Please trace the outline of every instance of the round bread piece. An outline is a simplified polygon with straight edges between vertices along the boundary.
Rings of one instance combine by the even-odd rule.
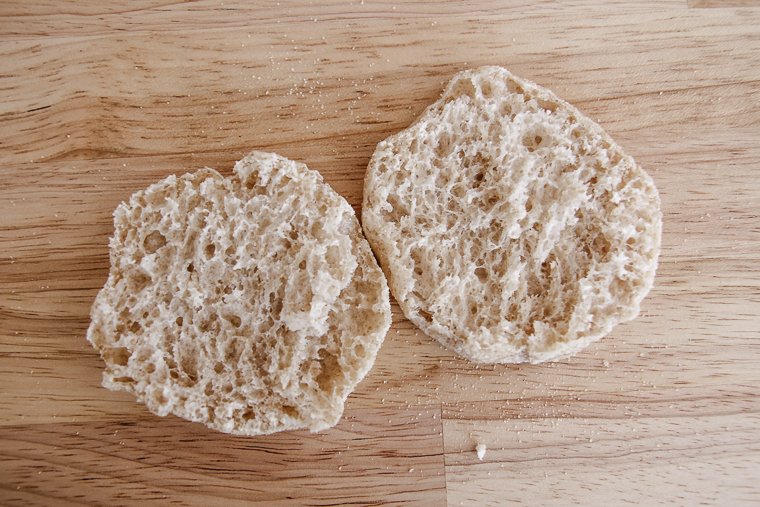
[[[253,152],[237,163],[230,179],[209,168],[177,177],[171,176],[137,193],[115,210],[110,252],[111,269],[106,283],[93,304],[87,337],[107,363],[102,382],[106,388],[131,392],[156,415],[173,414],[229,434],[256,435],[301,428],[319,431],[335,425],[342,414],[346,397],[371,368],[391,321],[387,283],[363,235],[353,208],[314,172],[301,164],[271,153]]]
[[[362,219],[364,231],[388,278],[392,292],[407,318],[448,348],[473,361],[490,363],[545,362],[571,355],[610,332],[617,323],[636,317],[641,301],[652,286],[660,248],[661,220],[659,197],[652,179],[595,123],[545,88],[517,77],[501,67],[490,66],[458,73],[442,94],[410,127],[380,142],[370,162],[365,181]]]

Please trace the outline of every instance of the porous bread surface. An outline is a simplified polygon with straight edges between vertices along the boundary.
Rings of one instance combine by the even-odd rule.
[[[227,433],[254,435],[299,428],[318,431],[335,425],[342,414],[345,399],[371,367],[391,322],[387,283],[363,235],[353,209],[317,173],[302,165],[271,153],[253,152],[235,165],[234,174],[228,179],[211,169],[169,177],[135,194],[114,211],[114,234],[110,242],[111,271],[92,308],[87,337],[106,362],[102,383],[110,389],[131,392],[157,415],[173,414]]]
[[[411,126],[379,143],[366,173],[362,217],[365,234],[385,271],[391,290],[407,318],[445,346],[476,362],[543,362],[569,356],[608,333],[618,323],[636,317],[640,303],[652,286],[660,248],[661,216],[658,192],[650,176],[596,124],[546,89],[517,77],[501,67],[490,66],[458,73],[442,94]]]

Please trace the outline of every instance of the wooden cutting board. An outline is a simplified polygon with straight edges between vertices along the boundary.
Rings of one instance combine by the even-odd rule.
[[[37,2],[0,3],[0,504],[5,505],[385,505],[758,505],[760,501],[760,76],[760,7],[750,0],[519,2],[258,2],[122,2]],[[655,287],[643,305],[642,315],[575,357],[555,364],[535,366],[477,366],[456,358],[416,330],[394,306],[394,321],[375,366],[348,401],[345,416],[336,428],[316,435],[301,431],[260,438],[230,437],[172,417],[154,417],[128,395],[100,388],[101,360],[84,339],[90,304],[107,275],[111,210],[134,191],[169,174],[211,166],[229,175],[233,162],[253,148],[275,151],[315,168],[356,207],[360,206],[364,170],[376,143],[412,122],[457,70],[483,64],[499,64],[548,87],[602,124],[653,176],[661,192],[664,215],[663,251]],[[482,462],[475,456],[476,443],[488,446]]]

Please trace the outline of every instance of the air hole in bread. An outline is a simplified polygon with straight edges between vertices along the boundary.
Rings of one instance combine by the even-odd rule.
[[[365,348],[361,343],[357,343],[354,347],[354,352],[356,356],[360,357],[364,357],[366,353],[366,349]]]
[[[247,190],[251,190],[258,185],[259,178],[257,172],[251,172],[247,177],[245,180],[244,184]]]
[[[273,318],[280,319],[283,306],[282,300],[278,298],[279,299],[274,299],[272,294],[270,294],[270,306],[271,304]]]
[[[325,237],[325,232],[322,223],[316,221],[312,226],[310,231],[312,236],[317,239],[318,242],[324,241]]]
[[[457,199],[461,199],[465,196],[466,192],[466,190],[464,186],[464,184],[457,184],[452,187],[451,191],[451,195],[457,198]]]
[[[227,364],[235,364],[239,362],[243,346],[244,345],[237,340],[231,340],[227,345],[225,352],[225,360]]]
[[[105,360],[110,363],[122,366],[128,365],[129,360],[131,356],[131,352],[127,348],[123,347],[117,347],[105,350],[103,355]]]
[[[151,363],[147,363],[145,367],[145,371],[147,374],[151,374],[155,372],[156,368],[155,364]]]
[[[581,246],[580,250],[583,254],[586,260],[589,260],[594,258],[594,256],[590,246],[588,242],[584,242]]]
[[[445,133],[440,135],[436,148],[435,152],[438,157],[446,157],[451,151],[451,137],[449,134]]]
[[[154,231],[145,237],[144,242],[144,246],[146,253],[151,254],[155,253],[159,248],[163,247],[166,243],[166,238],[158,231]]]
[[[393,195],[388,195],[388,203],[392,206],[393,210],[396,214],[397,218],[405,215],[409,212],[403,204],[400,201],[397,197]]]
[[[551,269],[552,255],[550,255],[541,265],[540,270],[541,276],[544,281],[549,281],[551,273]]]
[[[508,321],[513,322],[515,322],[518,318],[518,305],[517,303],[513,303],[509,306],[506,317]]]
[[[498,279],[502,279],[506,274],[509,266],[504,260],[500,260],[500,261],[495,263],[493,268],[493,272],[494,276]]]
[[[134,378],[126,376],[123,376],[119,377],[113,378],[114,382],[123,383],[135,383],[135,382]]]
[[[160,406],[165,405],[168,401],[168,400],[161,391],[154,391],[153,396],[154,399],[156,403]]]
[[[186,351],[183,356],[180,363],[181,369],[184,374],[185,374],[187,381],[186,385],[191,386],[195,384],[197,380],[197,365],[195,357],[195,353],[192,351]]]
[[[494,244],[501,244],[505,235],[508,233],[502,226],[496,225],[499,221],[495,220],[491,222],[490,230],[487,237],[491,239]],[[495,206],[490,209],[493,209],[497,206]]]
[[[207,414],[207,418],[210,424],[214,424],[214,423],[216,419],[215,408],[212,406],[207,406],[206,408]]]
[[[492,161],[489,155],[485,153],[480,152],[476,153],[471,162],[467,166],[479,171],[490,168],[492,165]]]
[[[562,171],[562,173],[570,173],[575,171],[579,168],[577,164],[570,163],[563,166]]]
[[[501,138],[504,130],[502,125],[497,123],[492,123],[488,129],[488,136],[496,143],[501,142]]]
[[[475,274],[479,281],[479,282],[484,283],[487,281],[487,273],[486,269],[482,267],[479,267],[474,270],[474,274]]]
[[[396,171],[394,171],[393,175],[395,182],[397,185],[401,185],[409,178],[410,174],[405,168],[401,167]]]
[[[451,90],[450,96],[456,97],[459,96],[466,96],[473,100],[476,96],[476,90],[470,78],[464,77],[454,83]]]
[[[528,152],[534,152],[538,148],[539,148],[543,139],[542,135],[538,135],[531,133],[524,135],[522,140],[522,144],[527,148]]]
[[[482,94],[484,97],[488,98],[492,97],[493,93],[493,91],[491,85],[488,81],[483,81],[480,86]]]
[[[408,215],[408,209],[400,203],[397,197],[389,195],[387,199],[387,203],[391,206],[391,210],[383,209],[382,213],[389,219],[394,221],[398,221],[404,216]]]
[[[536,101],[539,107],[544,110],[550,113],[556,112],[557,108],[557,103],[539,98]]]
[[[338,359],[334,354],[323,348],[319,350],[318,355],[321,368],[320,372],[316,379],[316,381],[319,386],[320,390],[328,392],[333,390],[336,378],[340,373],[340,369]]]
[[[293,418],[297,418],[300,414],[297,408],[293,406],[289,405],[282,405],[280,410],[288,416]]]
[[[225,318],[236,328],[239,328],[242,322],[240,317],[236,315],[229,315]]]
[[[338,271],[341,265],[341,258],[342,260],[341,250],[339,246],[333,244],[328,247],[325,255],[325,259],[331,272],[336,279],[339,275]]]
[[[249,421],[254,419],[255,418],[255,414],[252,409],[246,409],[242,414],[241,418],[245,421]]]
[[[207,244],[204,249],[204,252],[207,259],[209,259],[213,257],[215,253],[216,248],[214,244]]]
[[[461,210],[459,201],[454,199],[449,198],[446,202],[446,208],[449,212],[453,212],[448,216],[451,221],[449,225],[450,229],[453,225],[454,221],[456,220],[456,216],[452,216],[456,214]]]
[[[623,280],[618,277],[613,280],[610,289],[612,294],[617,295],[622,293],[627,290],[627,283]]]
[[[422,262],[421,258],[420,253],[417,249],[413,249],[410,253],[410,256],[413,262],[415,274],[420,275],[423,273],[422,267]]]
[[[151,277],[145,273],[141,271],[137,271],[131,276],[130,280],[132,287],[133,292],[139,292],[145,289],[152,281]]]
[[[187,269],[187,271],[191,273],[194,272],[194,265],[191,261],[191,263],[189,263],[186,269]]]
[[[418,308],[417,310],[419,315],[428,325],[432,324],[433,321],[431,313],[427,311]]]
[[[275,188],[280,189],[282,189],[286,187],[292,180],[291,178],[285,175],[282,175],[280,179],[276,182],[275,187]]]
[[[280,347],[278,353],[279,353],[278,364],[279,368],[284,369],[288,369],[292,362],[293,350],[292,343],[284,347]]]
[[[129,327],[130,332],[135,333],[133,334],[139,333],[142,329],[142,327],[139,322],[134,321],[130,323],[128,329]]]
[[[600,253],[602,259],[606,257],[610,250],[611,246],[609,241],[603,233],[599,232],[594,238],[592,242],[592,246],[593,250]]]
[[[175,324],[180,327],[183,325],[183,317],[180,316],[175,319]]]
[[[504,83],[506,87],[508,92],[513,93],[522,93],[522,89],[514,79],[507,77],[504,79]]]

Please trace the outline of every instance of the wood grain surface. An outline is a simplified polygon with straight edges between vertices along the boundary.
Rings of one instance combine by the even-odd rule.
[[[759,505],[760,498],[760,17],[759,3],[746,0],[517,2],[268,2],[48,1],[0,2],[0,505],[626,505]],[[294,432],[259,438],[230,437],[172,417],[154,417],[128,395],[100,388],[101,360],[84,339],[89,308],[108,271],[107,245],[113,208],[133,192],[165,176],[210,165],[229,175],[233,162],[253,148],[275,151],[315,168],[358,209],[364,172],[375,143],[412,122],[457,70],[483,64],[499,64],[548,87],[602,124],[653,176],[661,192],[664,216],[663,251],[655,287],[643,305],[642,315],[575,357],[555,364],[535,366],[475,366],[452,355],[419,332],[394,308],[394,321],[375,366],[348,401],[345,416],[336,428],[322,433]],[[488,446],[482,462],[474,451],[478,442]]]

